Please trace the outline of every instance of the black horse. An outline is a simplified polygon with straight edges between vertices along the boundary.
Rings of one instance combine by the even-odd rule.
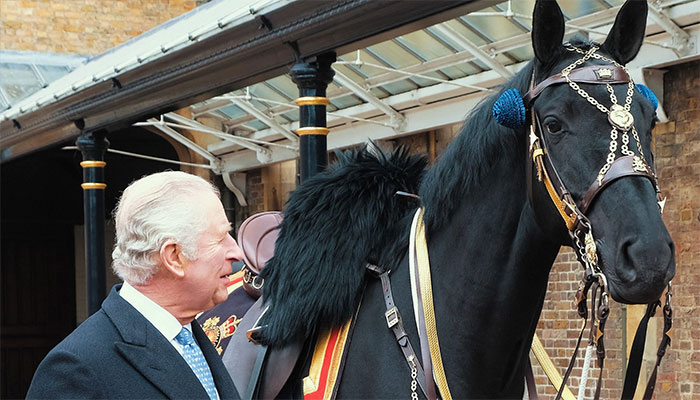
[[[575,204],[585,209],[585,223],[591,227],[597,250],[598,264],[607,278],[612,298],[622,303],[649,303],[659,298],[675,272],[674,245],[661,219],[655,189],[650,135],[656,118],[652,102],[629,83],[578,83],[583,95],[566,82],[545,87],[538,96],[526,96],[526,109],[509,109],[511,119],[526,118],[523,126],[503,127],[493,117],[494,105],[507,88],[524,93],[561,70],[597,65],[625,64],[636,56],[645,34],[647,1],[628,1],[622,8],[607,39],[601,44],[579,40],[563,45],[564,17],[554,1],[538,1],[534,8],[532,40],[536,57],[504,86],[501,92],[485,100],[471,112],[463,129],[432,169],[422,174],[426,161],[401,151],[389,155],[369,149],[344,153],[330,169],[300,185],[288,202],[275,255],[261,275],[265,281],[263,296],[269,308],[260,321],[259,341],[276,348],[301,338],[312,338],[323,329],[343,323],[357,315],[336,394],[342,398],[411,398],[411,371],[386,322],[382,286],[364,267],[369,262],[391,271],[391,286],[407,332],[419,355],[420,342],[415,325],[408,268],[407,241],[414,208],[423,206],[432,273],[437,328],[447,381],[453,398],[522,398],[528,353],[544,299],[549,272],[561,245],[572,246],[572,237],[533,165],[530,122],[538,131],[546,153]],[[588,97],[612,111],[610,87],[622,107],[627,99],[634,126],[626,132],[629,145],[620,144],[612,159],[633,153],[646,175],[629,173],[609,182],[593,199],[584,198],[599,174],[616,167],[610,165],[612,126],[622,138],[624,121],[610,120]],[[311,355],[307,350],[286,388],[291,397],[300,395],[303,364]],[[420,201],[394,194],[397,190],[420,193]]]

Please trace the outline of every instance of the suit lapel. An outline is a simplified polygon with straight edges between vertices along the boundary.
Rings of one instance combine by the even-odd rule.
[[[124,341],[115,343],[116,350],[124,358],[149,381],[169,398],[208,398],[207,393],[189,366],[178,352],[158,330],[117,293],[120,285],[116,285],[112,290],[102,307],[121,335]]]
[[[221,360],[221,358],[209,339],[195,319],[191,325],[194,336],[208,364],[221,399],[239,399],[238,393],[229,374]]]

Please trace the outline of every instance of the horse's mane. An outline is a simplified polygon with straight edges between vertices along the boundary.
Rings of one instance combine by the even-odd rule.
[[[389,155],[381,150],[365,148],[338,153],[338,161],[322,172],[299,185],[286,204],[274,255],[260,275],[265,279],[263,297],[269,308],[260,321],[260,325],[267,325],[261,332],[261,341],[272,346],[281,346],[298,337],[308,337],[317,329],[344,323],[352,316],[359,303],[363,287],[365,266],[368,261],[392,269],[406,250],[407,240],[402,240],[410,213],[417,205],[415,200],[394,194],[398,190],[415,193],[427,163],[424,156],[410,155],[407,149],[400,148]]]
[[[522,94],[527,93],[532,73],[534,62],[531,61],[495,93],[481,101],[469,114],[466,121],[459,134],[441,155],[434,167],[426,173],[419,191],[425,210],[424,217],[428,233],[436,231],[449,219],[457,205],[468,197],[473,188],[477,186],[484,176],[494,165],[497,160],[502,160],[504,155],[515,154],[519,142],[517,135],[525,135],[523,131],[517,131],[499,125],[492,116],[493,104],[506,89],[515,88]]]

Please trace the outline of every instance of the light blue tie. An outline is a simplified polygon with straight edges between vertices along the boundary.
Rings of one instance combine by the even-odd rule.
[[[208,365],[199,347],[193,337],[190,331],[183,327],[179,334],[175,338],[183,347],[183,356],[186,362],[191,368],[212,400],[218,399],[218,397],[212,375]]]

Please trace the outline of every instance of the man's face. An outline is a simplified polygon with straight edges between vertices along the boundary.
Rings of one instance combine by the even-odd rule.
[[[226,284],[229,282],[228,275],[232,273],[232,262],[239,261],[243,258],[242,251],[229,233],[231,227],[220,201],[213,193],[207,193],[199,196],[195,204],[202,209],[204,218],[201,222],[209,225],[200,237],[197,244],[197,260],[185,260],[185,279],[184,292],[182,296],[196,312],[205,311],[226,300],[228,295]]]

